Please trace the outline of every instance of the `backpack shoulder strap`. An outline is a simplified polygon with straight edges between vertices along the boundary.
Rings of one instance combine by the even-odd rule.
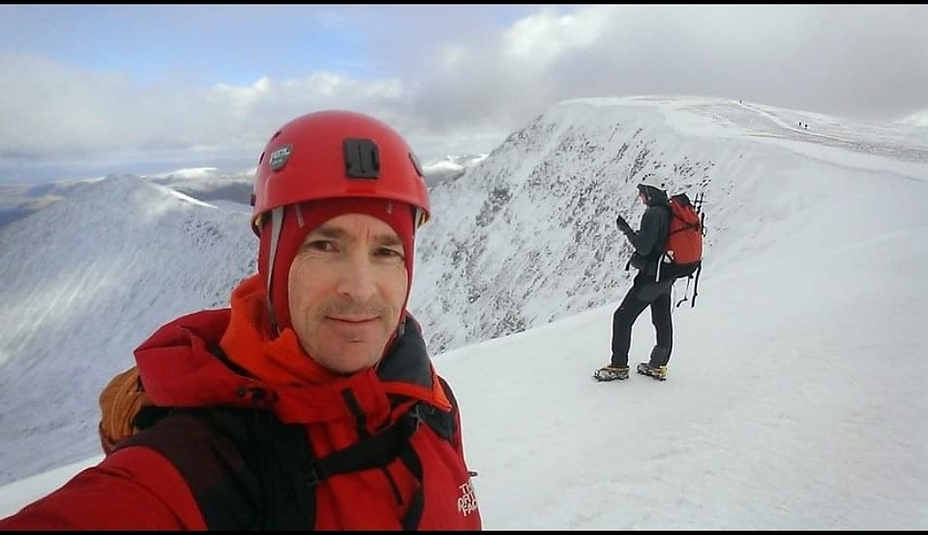
[[[393,425],[378,433],[365,438],[345,448],[313,461],[313,479],[320,481],[337,474],[385,466],[399,455],[401,448],[407,444],[420,423],[425,423],[444,439],[450,442],[454,437],[457,408],[457,404],[450,387],[444,379],[439,378],[453,409],[447,412],[441,411],[430,404],[420,401],[412,405],[408,412]]]
[[[452,442],[457,431],[456,424],[457,426],[458,405],[452,389],[446,380],[442,376],[437,376],[443,390],[451,405],[451,410],[447,412],[439,410],[433,406],[424,402],[420,403],[420,414],[424,422],[428,424],[436,433],[444,439]]]
[[[312,449],[303,426],[298,424],[284,424],[267,408],[241,409],[214,407],[207,410],[212,426],[232,439],[242,453],[249,470],[258,481],[261,488],[258,513],[253,524],[259,530],[312,530],[315,524],[315,502],[309,469],[314,463]]]
[[[312,529],[315,521],[315,501],[312,497],[306,468],[312,464],[311,451],[301,426],[283,424],[266,409],[209,408],[159,408],[159,413],[150,415],[158,420],[119,444],[118,448],[136,445],[153,449],[165,457],[175,466],[189,486],[209,529],[232,530],[281,530]]]
[[[423,422],[455,448],[454,440],[457,410],[457,403],[446,380],[438,378],[452,406],[452,410],[447,412],[438,410],[432,405],[423,401],[415,402],[404,415],[391,426],[376,434],[364,437],[359,441],[345,448],[313,461],[310,472],[310,485],[338,474],[375,468],[383,469],[395,459],[399,459],[421,484],[411,498],[406,512],[401,521],[404,530],[414,530],[418,528],[424,509],[424,493],[422,485],[424,474],[421,461],[410,439]]]

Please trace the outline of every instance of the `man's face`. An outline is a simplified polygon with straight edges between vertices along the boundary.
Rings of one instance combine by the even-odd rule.
[[[642,204],[647,205],[647,197],[644,191],[639,191],[638,198],[641,203]]]
[[[333,372],[348,374],[373,365],[380,359],[388,340],[398,324],[407,293],[408,284],[402,242],[394,230],[380,219],[365,214],[345,214],[326,221],[307,235],[289,270],[289,308],[293,327],[305,351],[318,363]]]

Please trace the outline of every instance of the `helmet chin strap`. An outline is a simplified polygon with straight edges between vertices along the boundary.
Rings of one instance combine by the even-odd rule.
[[[268,308],[269,318],[272,332],[276,335],[280,335],[278,322],[274,312],[274,308],[271,302],[271,283],[273,279],[273,273],[280,235],[282,230],[282,226],[284,211],[284,206],[271,210],[271,231],[269,253],[268,271],[266,279],[266,297]]]

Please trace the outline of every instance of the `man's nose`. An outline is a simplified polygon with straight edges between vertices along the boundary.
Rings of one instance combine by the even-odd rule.
[[[342,267],[337,290],[340,294],[358,301],[366,301],[376,292],[375,277],[375,268],[369,255],[358,253],[353,253],[346,256]]]

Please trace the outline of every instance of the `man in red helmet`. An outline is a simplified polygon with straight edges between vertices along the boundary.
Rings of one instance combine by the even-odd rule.
[[[258,271],[233,290],[229,308],[196,312],[166,323],[135,350],[136,366],[114,378],[101,395],[101,438],[106,457],[52,493],[0,522],[0,529],[223,529],[480,530],[483,525],[464,455],[460,416],[450,386],[435,371],[417,323],[406,310],[413,273],[415,231],[429,218],[429,196],[418,163],[405,140],[389,126],[366,115],[328,110],[296,118],[274,133],[259,160],[254,190],[252,228],[259,237]]]

